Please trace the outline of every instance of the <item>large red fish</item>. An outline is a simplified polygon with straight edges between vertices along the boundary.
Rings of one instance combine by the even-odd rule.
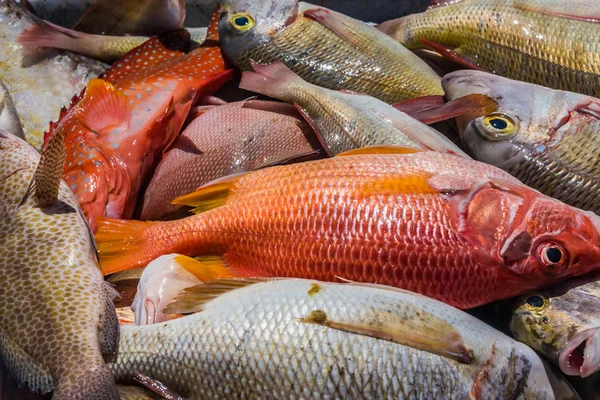
[[[101,216],[128,218],[132,217],[140,187],[147,181],[159,155],[177,136],[195,99],[211,94],[232,77],[233,71],[228,69],[218,45],[217,12],[207,33],[207,41],[201,47],[186,54],[176,50],[189,43],[189,35],[185,37],[185,31],[177,31],[159,38],[154,38],[129,53],[109,70],[104,78],[90,81],[81,100],[72,107],[53,129],[61,129],[66,132],[67,160],[63,177],[77,197],[92,229],[96,227],[95,218]]]
[[[566,205],[529,188],[499,169],[479,162],[440,153],[403,149],[413,154],[361,154],[272,168],[218,180],[175,202],[197,207],[198,215],[171,222],[145,222],[101,219],[97,239],[102,269],[105,274],[145,265],[159,256],[172,253],[206,257],[202,278],[267,276],[298,277],[331,281],[337,278],[390,285],[421,293],[461,308],[468,308],[509,297],[600,268],[600,217]]]

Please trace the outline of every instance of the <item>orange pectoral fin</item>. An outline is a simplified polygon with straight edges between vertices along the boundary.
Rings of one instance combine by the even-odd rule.
[[[99,135],[105,132],[109,129],[126,127],[129,123],[131,110],[126,96],[112,85],[111,83],[101,79],[92,79],[88,84],[83,98],[77,106],[75,113],[75,118],[85,127]]]

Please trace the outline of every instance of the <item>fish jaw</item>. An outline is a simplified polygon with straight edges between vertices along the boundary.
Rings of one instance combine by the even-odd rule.
[[[559,366],[562,372],[571,376],[581,376],[583,379],[600,370],[600,327],[596,327],[584,331],[572,338],[561,352],[558,359]]]

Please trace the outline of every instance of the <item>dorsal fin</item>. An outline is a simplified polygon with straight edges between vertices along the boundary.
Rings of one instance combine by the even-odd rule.
[[[267,282],[269,280],[262,278],[254,279],[221,279],[187,288],[170,304],[165,308],[164,312],[168,314],[184,314],[198,312],[203,310],[205,304],[228,292],[246,287],[254,284]]]
[[[432,0],[430,5],[429,8],[430,9],[447,6],[465,1],[466,0]]]
[[[355,149],[340,153],[335,156],[340,157],[360,155],[377,154],[409,154],[421,152],[427,151],[426,150],[410,147],[409,147],[382,145],[383,146],[373,146]]]
[[[219,40],[218,30],[220,13],[220,7],[218,7],[213,14],[208,26],[206,36],[206,41],[209,42],[214,41],[218,42]]]
[[[212,182],[199,188],[194,192],[176,199],[172,201],[172,204],[183,205],[194,207],[193,213],[199,213],[222,206],[226,203],[233,187],[238,181],[242,177],[248,173],[242,173],[240,174],[230,175]]]
[[[180,29],[175,31],[169,32],[150,39],[138,47],[125,54],[122,58],[113,64],[110,69],[105,72],[104,79],[107,81],[114,84],[140,71],[144,71],[159,64],[181,57],[185,52],[189,51],[191,44],[191,39],[189,34],[185,29]]]
[[[66,157],[65,133],[64,129],[57,129],[44,146],[39,163],[34,175],[35,195],[39,206],[45,206],[56,202],[64,168]]]

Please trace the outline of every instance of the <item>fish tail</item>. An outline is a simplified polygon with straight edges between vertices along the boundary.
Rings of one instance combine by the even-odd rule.
[[[40,21],[35,23],[21,34],[17,40],[19,44],[32,46],[49,47],[79,53],[83,52],[88,46],[84,42],[87,35],[83,33],[75,31],[55,25],[46,21]]]
[[[254,72],[250,71],[243,73],[242,79],[240,84],[240,88],[283,100],[285,100],[288,92],[290,83],[305,83],[302,79],[286,66],[282,63],[278,62],[267,65],[263,65],[252,62]]]
[[[152,237],[152,230],[161,223],[157,222],[148,222],[103,218],[96,218],[98,225],[98,231],[95,236],[97,244],[100,261],[100,267],[103,275],[107,275],[144,266],[154,258],[149,250],[150,243],[148,239]]]

